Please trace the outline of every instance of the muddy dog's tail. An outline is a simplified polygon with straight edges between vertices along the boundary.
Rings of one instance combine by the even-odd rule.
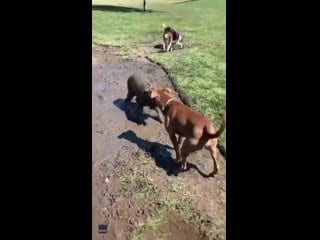
[[[205,131],[206,135],[210,138],[217,138],[222,134],[226,127],[226,117],[225,112],[222,116],[222,123],[218,131],[213,134],[208,132],[207,126],[206,128],[205,126]]]

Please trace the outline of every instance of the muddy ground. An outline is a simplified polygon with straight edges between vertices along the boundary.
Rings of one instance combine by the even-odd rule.
[[[205,150],[192,154],[188,159],[188,171],[176,175],[176,167],[171,160],[176,156],[163,125],[156,120],[156,112],[144,107],[146,125],[137,124],[135,116],[135,103],[127,105],[123,101],[127,94],[126,80],[133,72],[138,71],[144,74],[153,88],[172,87],[171,83],[166,73],[157,65],[148,61],[145,57],[153,50],[147,47],[142,48],[139,55],[129,58],[125,58],[117,55],[118,48],[94,46],[92,54],[92,95],[93,113],[92,117],[93,151],[92,161],[93,177],[92,235],[95,240],[105,239],[110,240],[143,239],[193,240],[198,239],[225,239],[226,200],[225,189],[225,160],[221,157],[219,161],[220,171],[216,177],[207,177],[214,167],[209,153]],[[98,224],[108,224],[108,232],[98,234]]]

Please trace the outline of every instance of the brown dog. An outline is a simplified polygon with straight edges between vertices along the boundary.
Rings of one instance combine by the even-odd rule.
[[[186,160],[190,153],[200,150],[204,148],[209,151],[213,160],[213,172],[209,175],[213,176],[217,174],[218,170],[217,160],[218,158],[218,150],[217,146],[218,142],[218,138],[222,133],[226,127],[225,114],[223,116],[223,122],[218,131],[216,131],[209,119],[203,116],[197,112],[178,101],[173,99],[168,95],[173,91],[169,88],[165,88],[161,90],[152,90],[151,97],[162,111],[165,117],[165,127],[173,144],[176,154],[176,161],[179,162],[182,158],[182,163],[181,167],[183,171],[187,169]],[[182,137],[186,137],[182,145],[181,150],[180,147]],[[177,141],[175,134],[179,135],[179,140]]]

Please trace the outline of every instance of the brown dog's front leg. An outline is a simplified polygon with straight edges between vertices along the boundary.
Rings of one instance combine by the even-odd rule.
[[[168,116],[165,116],[165,127],[169,135],[171,141],[175,150],[176,154],[176,163],[179,162],[181,157],[180,156],[180,151],[179,146],[177,142],[176,135],[175,137],[175,132],[170,129],[170,120]]]
[[[156,107],[155,109],[158,115],[159,122],[162,123],[163,123],[163,121],[161,117],[161,112],[160,114],[161,111],[159,107]]]
[[[182,160],[181,169],[182,171],[186,171],[187,169],[187,158],[191,152],[193,152],[195,150],[193,146],[195,145],[193,143],[192,145],[192,140],[187,138],[184,142],[182,146],[180,152],[181,150],[181,156]],[[183,138],[180,136],[179,136],[179,137]]]
[[[173,145],[176,152],[176,163],[178,163],[179,162],[181,158],[180,156],[180,152],[179,145],[178,145],[176,137],[174,133],[172,134],[169,133],[170,140],[171,140]]]

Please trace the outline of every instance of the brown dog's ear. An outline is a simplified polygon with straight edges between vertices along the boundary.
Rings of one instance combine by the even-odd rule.
[[[167,87],[162,90],[168,93],[168,94],[172,93],[172,89]]]

